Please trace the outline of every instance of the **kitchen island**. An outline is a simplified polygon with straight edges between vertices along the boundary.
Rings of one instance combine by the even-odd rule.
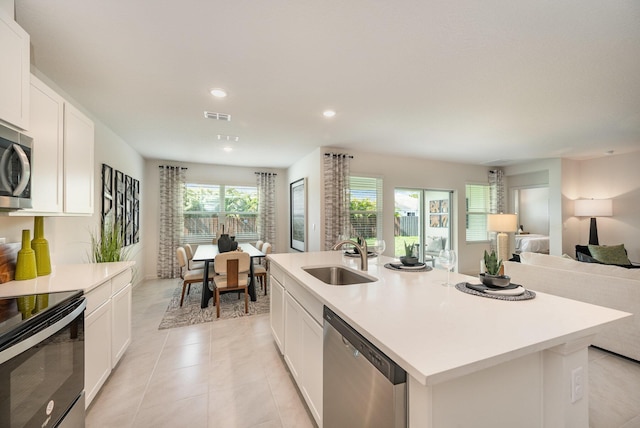
[[[316,421],[322,426],[322,305],[326,305],[407,372],[408,426],[424,428],[460,426],[473,427],[588,427],[588,345],[603,325],[630,316],[623,312],[540,293],[532,300],[506,301],[475,296],[441,285],[446,279],[446,271],[436,269],[429,272],[398,272],[383,267],[392,258],[370,259],[367,274],[376,280],[370,283],[341,286],[328,285],[304,271],[302,267],[340,265],[358,271],[360,259],[345,256],[339,251],[309,253],[271,255],[272,330],[276,341]],[[477,278],[451,273],[452,282],[479,282]]]

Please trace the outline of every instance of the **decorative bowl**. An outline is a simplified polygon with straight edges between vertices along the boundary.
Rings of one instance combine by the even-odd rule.
[[[417,264],[418,263],[418,259],[417,257],[407,256],[403,256],[399,258],[401,259],[400,260],[403,265],[409,266],[413,266]]]
[[[510,283],[510,277],[505,275],[498,275],[496,276],[483,273],[479,273],[479,278],[483,284],[487,286],[498,287],[507,287]]]

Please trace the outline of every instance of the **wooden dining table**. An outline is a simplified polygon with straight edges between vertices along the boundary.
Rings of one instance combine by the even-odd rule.
[[[204,262],[204,268],[201,307],[206,308],[210,299],[215,296],[213,292],[209,287],[208,284],[209,271],[211,262],[215,263],[215,257],[220,253],[217,244],[204,244],[198,246],[191,260]],[[239,243],[237,247],[244,252],[248,253],[251,259],[250,267],[248,291],[250,296],[251,301],[256,301],[256,295],[253,264],[253,259],[265,257],[267,255],[249,243]]]

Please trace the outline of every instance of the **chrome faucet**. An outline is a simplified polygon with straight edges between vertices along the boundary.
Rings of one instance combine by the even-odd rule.
[[[353,245],[359,251],[361,260],[361,271],[368,271],[368,249],[366,241],[361,237],[362,246],[353,240],[342,240],[335,244],[332,248],[332,250],[336,250],[340,249],[344,245]]]

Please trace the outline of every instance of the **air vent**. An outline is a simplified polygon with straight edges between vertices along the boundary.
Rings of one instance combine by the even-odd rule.
[[[239,141],[239,137],[237,136],[229,135],[217,134],[217,139],[220,141],[237,142]]]
[[[226,121],[231,121],[231,116],[230,114],[211,112],[205,111],[204,113],[204,117],[210,119]]]

